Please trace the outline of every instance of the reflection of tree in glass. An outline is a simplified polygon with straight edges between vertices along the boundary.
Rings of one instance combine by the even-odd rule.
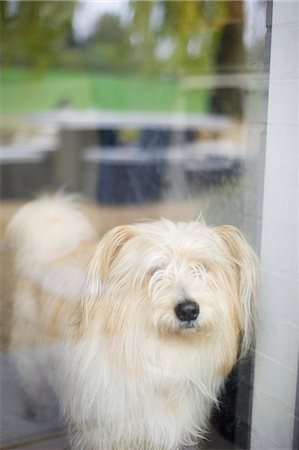
[[[152,61],[157,63],[153,66],[157,69],[162,67],[171,72],[189,74],[208,69],[214,64],[222,40],[226,32],[225,29],[228,25],[243,24],[243,1],[168,1],[148,2],[131,1],[130,6],[132,13],[132,26],[139,39],[135,44],[136,50],[146,54],[148,63],[144,66],[149,71],[153,70]],[[236,29],[235,36],[231,35],[231,45],[235,46],[240,40]],[[230,57],[235,58],[235,52],[232,47]]]
[[[175,80],[191,75],[244,72],[246,58],[243,35],[244,27],[244,1],[223,0],[174,1],[170,0],[152,1],[127,1],[127,13],[123,15],[123,9],[102,13],[92,31],[82,40],[78,40],[72,28],[75,8],[80,4],[75,1],[65,1],[59,2],[50,0],[13,2],[5,0],[0,2],[2,38],[1,60],[4,64],[30,67],[42,70],[55,66],[60,68],[96,70],[101,73],[128,74],[159,77]],[[212,92],[210,105],[213,112],[242,117],[242,92],[237,89],[220,88]]]
[[[165,0],[158,2],[147,2],[131,1],[130,5],[132,12],[132,26],[136,37],[134,44],[135,51],[142,63],[143,71],[148,74],[157,73],[173,77],[203,74],[245,72],[246,57],[243,39],[244,23],[244,8],[243,1],[212,1],[208,0],[190,1],[171,1]],[[242,93],[237,89],[216,89],[212,97],[212,111],[219,113],[242,117]]]
[[[164,1],[129,1],[129,11],[125,19],[115,13],[105,13],[100,16],[92,34],[85,42],[84,49],[90,52],[89,63],[95,67],[100,67],[112,71],[116,68],[126,71],[132,70],[144,73],[168,73],[172,75],[197,73],[211,68],[216,60],[223,66],[242,60],[243,50],[240,45],[242,33],[243,17],[243,1],[210,1],[205,0],[193,1]],[[43,67],[57,59],[57,55],[68,47],[71,51],[72,21],[76,1],[57,2],[49,0],[12,2],[4,0],[0,2],[2,37],[2,59],[22,63],[36,64]],[[223,49],[219,58],[219,47]],[[225,41],[226,45],[221,44]]]
[[[52,63],[65,44],[66,38],[71,33],[72,20],[75,3],[74,1],[65,1],[61,2],[53,1],[24,1],[14,2],[6,0],[0,0],[1,51],[0,56],[3,63],[10,64],[24,64],[29,65],[38,69],[44,69]]]
[[[83,45],[85,50],[85,61],[87,61],[89,67],[93,67],[105,72],[130,72],[133,68],[133,59],[132,49],[130,41],[130,31],[127,24],[122,21],[120,16],[116,14],[107,12],[101,15],[91,36],[87,39]]]

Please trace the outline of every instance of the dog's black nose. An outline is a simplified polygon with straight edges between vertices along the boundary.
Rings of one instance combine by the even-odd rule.
[[[186,301],[178,303],[175,308],[175,313],[177,317],[180,321],[195,321],[199,314],[199,305],[195,302],[190,300],[186,300]]]

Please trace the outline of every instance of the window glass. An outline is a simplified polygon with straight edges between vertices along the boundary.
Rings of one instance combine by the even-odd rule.
[[[1,328],[2,412],[3,448],[68,448],[68,439],[64,424],[56,411],[38,417],[17,373],[11,357],[11,333],[15,281],[13,267],[13,252],[5,237],[6,227],[19,207],[39,193],[60,191],[80,193],[86,201],[85,208],[99,236],[114,227],[145,218],[158,219],[162,217],[176,221],[193,221],[202,216],[209,225],[229,224],[239,227],[259,254],[260,244],[264,170],[265,133],[270,41],[269,33],[270,7],[265,1],[89,1],[10,1],[0,1],[2,37],[1,62],[1,145],[0,150],[1,184],[1,247],[2,267],[1,296],[3,319]],[[249,448],[251,407],[253,383],[253,364],[250,357],[229,375],[218,410],[213,411],[209,448]],[[43,385],[42,394],[50,405],[52,394]],[[17,349],[26,354],[34,349]]]

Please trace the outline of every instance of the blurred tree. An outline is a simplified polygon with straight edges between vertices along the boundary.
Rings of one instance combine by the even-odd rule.
[[[228,15],[228,19],[222,28],[218,46],[215,55],[215,71],[219,73],[244,73],[246,70],[246,61],[247,57],[243,38],[244,30],[244,8],[243,1],[227,1],[226,6]],[[212,98],[212,110],[217,113],[232,115],[240,119],[243,114],[243,92],[237,88],[222,88],[215,91]]]
[[[89,67],[96,68],[108,72],[128,72],[132,67],[132,57],[131,46],[129,38],[129,31],[127,25],[122,22],[120,16],[110,13],[105,13],[100,16],[95,28],[95,30],[89,38],[83,45],[84,49],[84,55]]]
[[[120,18],[118,15],[110,13],[103,13],[100,17],[95,28],[95,30],[91,39],[93,41],[100,41],[104,43],[118,44],[123,40],[128,38],[125,27],[122,23]]]
[[[72,28],[72,21],[75,1],[53,1],[49,0],[37,1],[18,1],[0,0],[1,47],[0,56],[2,64],[7,65],[18,64],[27,65],[37,69],[42,70],[49,66],[55,59],[57,54],[67,41],[68,36],[70,36]]]
[[[141,2],[131,0],[130,5],[132,13],[132,28],[136,36],[135,50],[141,54],[147,55],[144,61],[144,68],[148,73],[158,70],[174,75],[198,74],[199,72],[208,71],[212,65],[223,25],[228,19],[228,13],[227,2],[217,1],[198,0],[176,1],[168,0]]]
[[[113,73],[138,73],[142,75],[163,76],[169,78],[180,78],[190,75],[230,72],[243,70],[245,63],[245,53],[243,40],[244,8],[243,0],[149,0],[145,1],[129,0],[130,14],[125,18],[117,14],[105,13],[101,15],[91,36],[83,42],[76,42],[73,35],[72,26],[73,16],[76,0],[59,1],[47,0],[38,1],[0,0],[1,28],[1,43],[0,60],[5,65],[24,65],[42,70],[53,66],[74,69],[92,69]],[[235,90],[216,89],[212,96],[211,107],[213,111],[225,114],[242,115],[242,93]]]
[[[170,0],[153,0],[145,2],[130,0],[130,7],[132,12],[131,35],[136,38],[133,42],[134,52],[138,55],[141,69],[145,74],[164,74],[173,77],[217,73],[244,72],[246,63],[246,54],[243,40],[244,24],[244,0],[186,0],[182,1]],[[217,89],[212,94],[211,109],[215,112],[241,117],[243,112],[243,103],[242,92],[237,89]]]

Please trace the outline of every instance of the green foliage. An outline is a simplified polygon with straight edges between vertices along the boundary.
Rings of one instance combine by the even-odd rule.
[[[228,16],[229,11],[227,2],[221,1],[200,0],[196,1],[191,0],[177,1],[167,0],[142,2],[131,0],[130,5],[133,17],[131,27],[138,38],[135,45],[135,51],[146,55],[147,61],[144,66],[145,71],[157,71],[175,76],[180,75],[194,74],[209,70],[213,65],[222,26]]]
[[[132,44],[131,40],[134,33],[130,23],[122,21],[119,15],[110,13],[105,13],[100,16],[92,34],[85,41],[76,43],[76,46],[66,48],[57,55],[56,62],[56,66],[67,68],[80,68],[104,73],[127,74],[131,73],[133,74],[137,73],[144,74],[143,65],[144,53],[139,55]]]
[[[37,70],[44,70],[55,61],[57,53],[65,46],[66,38],[70,35],[72,19],[75,1],[53,1],[49,0],[37,1],[26,1],[13,2],[6,0],[0,0],[0,15],[1,37],[2,44],[1,48],[0,57],[3,64],[7,65],[20,64],[18,65],[26,64]]]
[[[82,49],[84,52],[84,59],[87,66],[101,71],[102,72],[124,73],[129,72],[132,67],[132,56],[128,30],[126,25],[122,23],[120,17],[117,15],[109,13],[104,13],[99,19],[94,32],[88,40],[84,44]]]
[[[25,65],[41,71],[53,66],[75,69],[89,69],[117,73],[138,73],[149,76],[166,76],[171,78],[207,72],[214,67],[224,24],[231,20],[236,20],[236,10],[242,10],[242,1],[222,0],[152,0],[140,1],[133,0],[129,2],[130,14],[125,21],[118,14],[106,13],[101,15],[91,36],[83,43],[75,42],[72,32],[72,22],[76,1],[26,0],[13,3],[6,0],[0,1],[2,49],[0,55],[3,65]]]
[[[42,107],[51,108],[62,99],[68,98],[77,107],[91,106],[107,108],[159,110],[185,109],[189,111],[206,111],[208,94],[197,89],[183,96],[178,90],[178,82],[182,77],[225,70],[230,72],[244,66],[245,56],[243,41],[243,1],[225,0],[129,0],[130,13],[125,20],[117,14],[107,13],[101,15],[91,35],[83,42],[76,42],[72,29],[73,14],[77,4],[75,0],[0,1],[2,47],[0,53],[0,58],[4,67],[23,67],[26,79],[18,84],[6,79],[2,79],[4,111],[18,111]],[[242,116],[242,101],[239,93],[223,92],[219,90],[213,97],[213,111],[230,115]],[[57,72],[53,72],[53,68],[68,69],[72,74],[68,80]],[[40,82],[29,77],[29,71],[40,77]],[[104,76],[112,73],[118,77]],[[73,70],[80,71],[75,77]],[[88,92],[92,92],[93,100],[89,96]],[[18,78],[17,72],[11,71]]]

